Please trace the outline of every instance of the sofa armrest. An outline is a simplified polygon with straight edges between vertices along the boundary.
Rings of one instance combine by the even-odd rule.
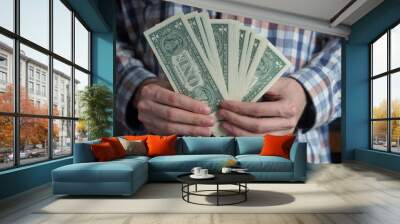
[[[304,181],[306,180],[307,160],[307,143],[299,143],[297,142],[293,144],[293,145],[290,152],[290,159],[293,163],[294,168],[293,175],[295,181]]]
[[[78,163],[95,162],[96,160],[91,150],[91,145],[94,144],[101,142],[99,141],[89,141],[91,142],[76,143],[74,144],[73,163]]]

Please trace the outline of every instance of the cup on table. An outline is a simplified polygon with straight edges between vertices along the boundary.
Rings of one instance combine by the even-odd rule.
[[[221,172],[225,174],[225,173],[229,173],[233,170],[231,168],[227,167],[222,167],[222,168]]]
[[[208,174],[208,169],[201,169],[200,172],[200,176],[207,176]]]
[[[202,169],[202,167],[194,167],[194,169],[193,167],[191,171],[194,175],[199,176],[202,174],[200,173]]]

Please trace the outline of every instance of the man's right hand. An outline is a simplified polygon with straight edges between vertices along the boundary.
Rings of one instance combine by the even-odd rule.
[[[210,116],[211,110],[206,104],[181,94],[173,92],[171,87],[168,82],[157,80],[147,80],[138,89],[135,95],[133,102],[138,111],[138,118],[144,125],[149,132],[162,135],[171,134],[195,136],[211,136],[211,128],[215,122],[213,118]]]

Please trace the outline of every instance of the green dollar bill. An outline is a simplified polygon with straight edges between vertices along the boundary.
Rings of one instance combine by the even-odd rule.
[[[208,60],[210,60],[210,58],[208,54],[208,43],[205,43],[205,42],[202,37],[201,31],[202,27],[200,27],[197,18],[196,20],[196,15],[197,13],[186,14],[185,16],[191,28],[194,33],[197,40],[199,42],[204,53],[207,57]]]
[[[211,24],[214,35],[215,40],[219,58],[222,70],[222,72],[226,88],[229,93],[229,39],[229,24],[225,23],[218,23],[213,21]]]
[[[221,65],[219,59],[216,45],[213,32],[212,29],[208,16],[208,14],[203,12],[204,13],[198,13],[196,17],[197,20],[200,25],[200,27],[202,27],[201,31],[202,39],[203,37],[205,43],[207,43],[207,48],[210,61],[210,63],[213,67],[215,72],[213,75],[218,82],[220,87],[221,86],[225,86],[222,71]],[[227,91],[227,89],[224,90]]]
[[[204,31],[209,48],[210,53],[211,52],[213,64],[219,76],[219,80],[221,80],[223,84],[224,82],[221,65],[220,62],[218,52],[214,35],[210,21],[209,17],[207,13],[203,12],[198,14],[202,25],[203,25]]]
[[[238,81],[239,85],[242,85],[242,83],[246,83],[246,75],[245,71],[247,70],[247,65],[246,67],[247,61],[246,56],[247,54],[248,46],[251,32],[249,28],[242,25],[240,28],[239,45],[239,56],[238,77]],[[238,98],[241,99],[247,89],[239,86],[238,91]]]
[[[211,109],[214,113],[218,108],[219,104],[224,98],[225,93],[221,92],[218,86],[212,76],[212,68],[208,63],[205,55],[200,51],[201,47],[196,38],[190,29],[190,26],[180,13],[170,18],[150,29],[144,32],[146,38],[175,91],[206,103],[210,106]]]
[[[256,101],[263,96],[266,92],[274,83],[288,68],[290,64],[288,60],[269,44],[265,49],[263,53],[254,75],[249,85],[249,89],[246,95],[242,99],[242,101],[247,102],[252,102]]]
[[[260,45],[261,41],[260,39],[254,39],[254,44],[251,46],[250,47],[251,51],[250,49],[249,62],[250,65],[251,65],[254,60],[254,58],[258,49]],[[249,71],[250,70],[245,71],[248,73]],[[249,65],[249,68],[247,69],[250,69],[250,67]]]
[[[254,43],[255,35],[252,30],[249,29],[247,32],[248,34],[248,40],[247,45],[245,48],[244,62],[242,67],[240,71],[243,76],[246,76],[250,65],[250,55],[253,48]]]
[[[246,32],[246,30],[241,28],[239,31],[239,50],[238,48],[239,52],[239,67],[240,69],[241,65],[242,59],[241,61],[244,46],[245,42]]]

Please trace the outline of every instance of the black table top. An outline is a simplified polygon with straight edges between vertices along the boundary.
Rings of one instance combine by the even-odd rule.
[[[183,183],[190,184],[227,184],[246,183],[251,182],[255,180],[254,176],[248,173],[229,173],[225,174],[219,173],[214,173],[212,174],[216,177],[209,179],[194,179],[189,176],[193,173],[188,173],[186,174],[178,175],[177,180]]]

